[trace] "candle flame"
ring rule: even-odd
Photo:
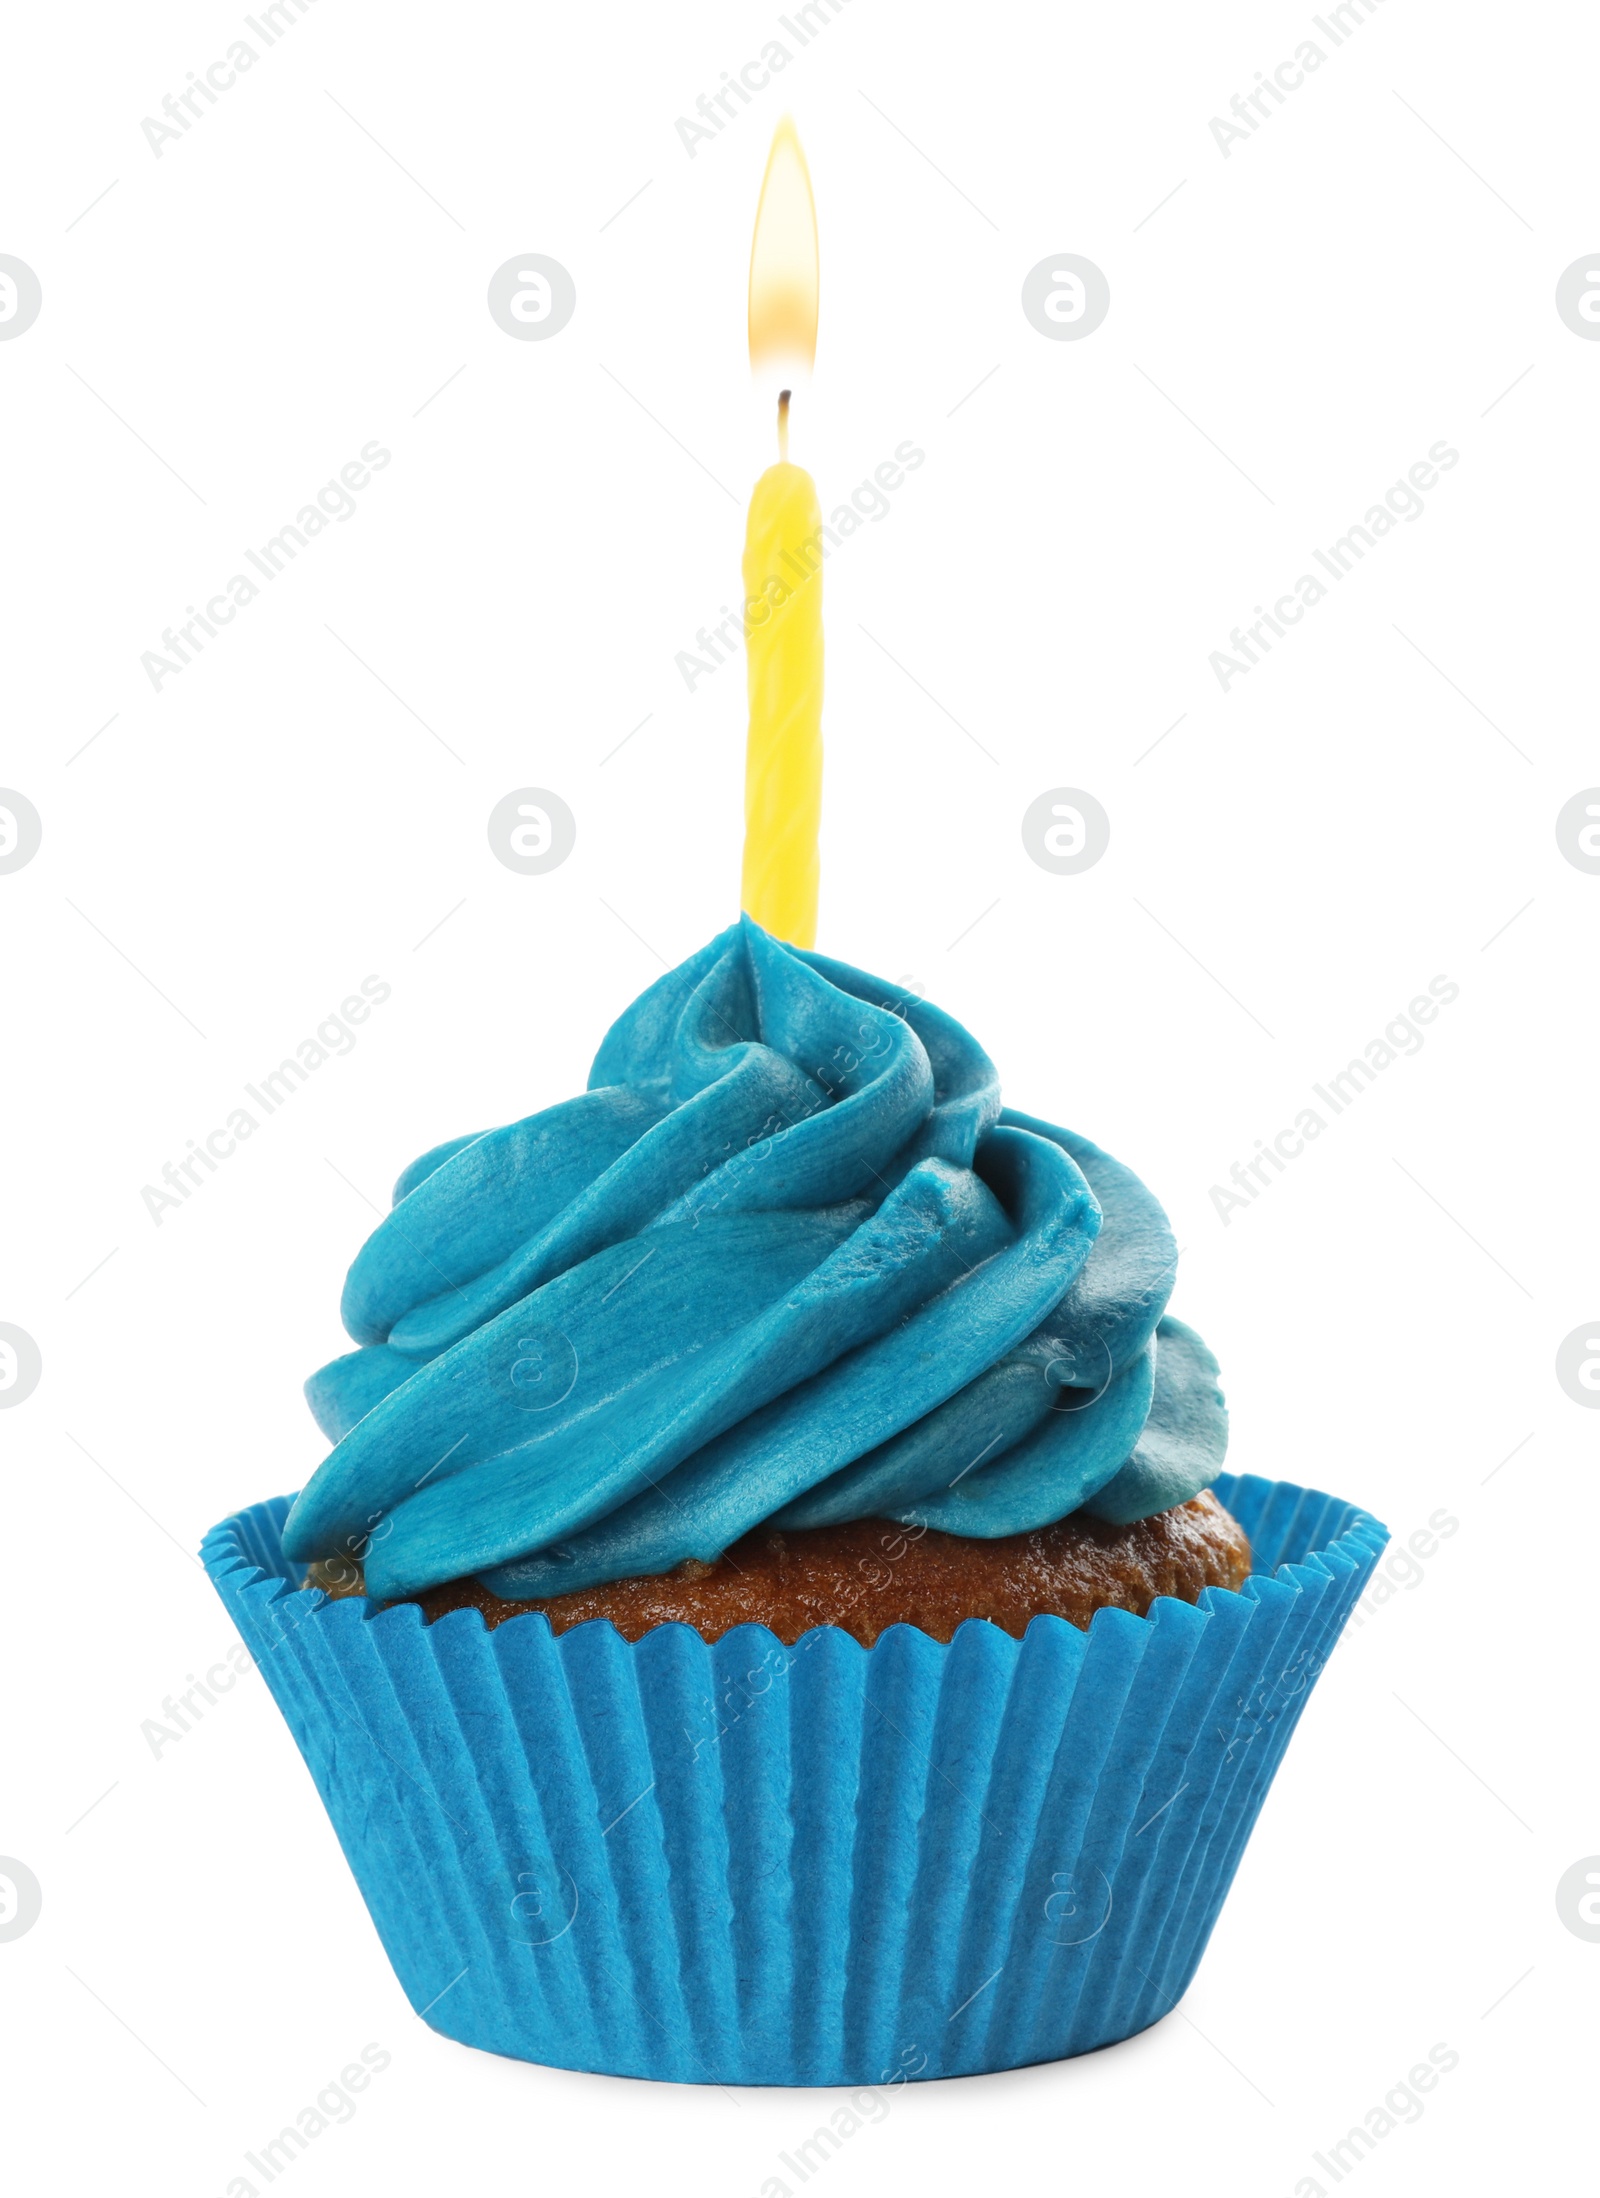
[[[785,115],[775,130],[759,201],[752,246],[749,291],[749,345],[752,368],[792,359],[810,370],[814,362],[819,308],[819,259],[816,214],[808,168],[793,119]]]

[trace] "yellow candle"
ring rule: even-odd
[[[823,685],[821,518],[813,478],[801,468],[782,460],[761,475],[750,503],[743,567],[746,608],[749,700],[742,907],[773,935],[805,948],[815,943],[820,871],[818,850],[822,772],[821,712]]]
[[[749,705],[746,775],[746,821],[741,906],[770,933],[802,948],[814,945],[818,902],[822,762],[821,719],[823,680],[821,513],[810,474],[788,462],[788,391],[779,407],[780,461],[760,477],[750,503],[743,566]],[[818,290],[815,216],[808,173],[792,122],[785,118],[774,137],[756,222],[750,281],[750,345],[753,366],[788,357],[808,367],[814,354]]]

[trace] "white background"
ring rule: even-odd
[[[337,1349],[339,1282],[399,1167],[427,1145],[570,1095],[611,1017],[735,912],[744,724],[737,664],[687,690],[673,659],[734,595],[747,489],[771,450],[742,349],[749,232],[771,127],[793,107],[821,218],[824,329],[794,439],[830,510],[907,437],[927,461],[828,566],[823,948],[926,986],[998,1059],[1009,1099],[1102,1140],[1158,1189],[1185,1251],[1175,1302],[1222,1358],[1238,1466],[1357,1497],[1405,1537],[1442,1508],[1459,1528],[1340,1648],[1305,1715],[1189,1999],[1152,2033],[1092,2059],[906,2092],[826,2167],[827,2190],[1116,2187],[1283,2194],[1437,2042],[1461,2065],[1359,2169],[1361,2190],[1476,2189],[1551,2176],[1577,2135],[1600,1950],[1562,1926],[1556,1881],[1600,1843],[1593,1747],[1593,1419],[1556,1384],[1557,1345],[1598,1311],[1590,1090],[1598,879],[1561,858],[1555,814],[1600,775],[1593,695],[1593,529],[1599,353],[1556,317],[1556,277],[1595,242],[1592,25],[1584,15],[1388,0],[1335,51],[1301,6],[1006,11],[855,0],[693,159],[673,124],[775,34],[776,8],[446,9],[321,0],[158,160],[139,124],[243,32],[227,4],[24,11],[5,34],[0,244],[41,276],[40,320],[0,352],[7,666],[3,779],[42,813],[42,852],[1,884],[8,1160],[0,1314],[38,1339],[45,1375],[4,1430],[6,1761],[0,1840],[43,1884],[42,1920],[0,1951],[7,2132],[22,2189],[213,2194],[369,2040],[393,2054],[356,2114],[294,2163],[292,2186],[757,2193],[831,2101],[585,2079],[492,2059],[439,2039],[408,2012],[277,1711],[253,1673],[158,1760],[140,1728],[231,1633],[190,1551],[224,1512],[300,1484],[322,1451],[298,1384]],[[393,987],[359,1038],[158,1228],[140,1195],[371,972]],[[157,694],[140,656],[374,438],[393,459],[299,562]],[[1226,1227],[1208,1193],[1438,974],[1460,995],[1405,1058]],[[1207,658],[1442,439],[1460,461],[1329,599],[1224,694]],[[547,878],[513,876],[488,851],[488,810],[523,785],[555,788],[578,817],[577,852]],[[1110,853],[1080,878],[1049,876],[1022,849],[1023,808],[1059,785],[1089,788],[1112,818]],[[484,308],[490,273],[530,249],[572,270],[578,312],[556,340],[511,342]],[[1019,310],[1023,275],[1065,249],[1106,270],[1112,311],[1090,340],[1048,343]],[[1207,123],[1311,35],[1328,60],[1225,160]]]

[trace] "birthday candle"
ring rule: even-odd
[[[761,475],[750,502],[743,566],[749,697],[742,908],[772,934],[800,947],[814,945],[818,902],[822,762],[821,717],[823,678],[821,515],[811,475],[788,461],[788,390],[779,400],[779,462]],[[790,357],[808,368],[815,353],[818,275],[815,215],[808,172],[793,124],[786,117],[775,134],[758,210],[751,262],[750,339],[752,366]]]

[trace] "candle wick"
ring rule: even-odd
[[[786,389],[779,392],[778,405],[778,439],[780,462],[787,464],[789,455],[789,414],[791,391]]]

